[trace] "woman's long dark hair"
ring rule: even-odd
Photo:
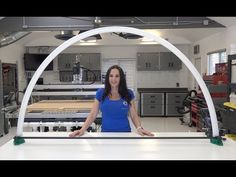
[[[131,96],[128,90],[125,76],[124,72],[121,67],[117,65],[112,65],[114,66],[111,66],[108,70],[106,74],[105,81],[105,89],[102,97],[102,101],[104,101],[107,96],[111,93],[111,86],[109,82],[109,76],[112,69],[117,69],[119,71],[120,77],[120,81],[118,89],[118,91],[122,99],[124,99],[128,104],[132,104],[130,103],[131,101]]]

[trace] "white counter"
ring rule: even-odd
[[[14,145],[12,140],[0,147],[0,160],[236,160],[236,142],[230,139],[223,141],[224,145],[220,146],[210,143],[210,139],[25,139],[26,143],[19,145]],[[161,133],[157,132],[154,136],[161,137],[173,136],[180,137],[192,137],[205,136],[204,133],[198,132],[188,132],[184,133],[176,132],[169,133],[165,132]],[[83,136],[90,137],[95,137],[99,136],[104,137],[140,137],[135,133],[88,133]],[[66,137],[70,134],[67,132],[24,132],[24,136],[30,136],[37,137],[35,136],[58,137]]]

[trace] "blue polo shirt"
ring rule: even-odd
[[[104,88],[100,88],[102,89],[98,89],[96,93],[96,98],[100,103],[99,107],[102,113],[102,132],[131,132],[131,129],[128,118],[128,114],[129,112],[130,106],[125,100],[121,98],[118,100],[110,100],[108,96],[106,97],[104,101],[102,101],[102,96],[104,92]],[[131,96],[131,100],[134,99],[134,95],[133,91],[129,89],[130,90],[128,90]]]

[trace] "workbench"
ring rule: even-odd
[[[95,100],[43,100],[32,104],[27,107],[27,112],[40,111],[54,111],[58,112],[63,111],[90,111],[92,108],[94,101]]]
[[[236,142],[226,137],[227,139],[222,147],[211,143],[209,139],[25,139],[26,143],[19,145],[13,145],[13,139],[0,147],[0,160],[236,160]],[[154,132],[156,137],[171,137],[175,136],[190,137],[201,137],[205,134],[201,132]],[[87,133],[82,137],[142,137],[134,132],[128,133],[100,133]],[[68,137],[69,132],[23,132],[24,136],[59,137]]]
[[[37,121],[52,120],[58,119],[61,121],[69,120],[69,121],[73,120],[74,121],[84,121],[90,112],[92,108],[94,101],[95,100],[44,100],[28,105],[27,110],[27,112],[25,118],[25,122],[33,121]],[[99,112],[97,116],[98,119],[95,121],[97,122],[101,121],[101,113]]]

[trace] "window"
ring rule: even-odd
[[[208,60],[208,71],[207,75],[213,75],[211,74],[215,73],[215,64],[219,63],[223,63],[227,62],[226,52],[225,48],[224,50],[213,52],[208,53],[207,55],[208,57],[207,56]]]

